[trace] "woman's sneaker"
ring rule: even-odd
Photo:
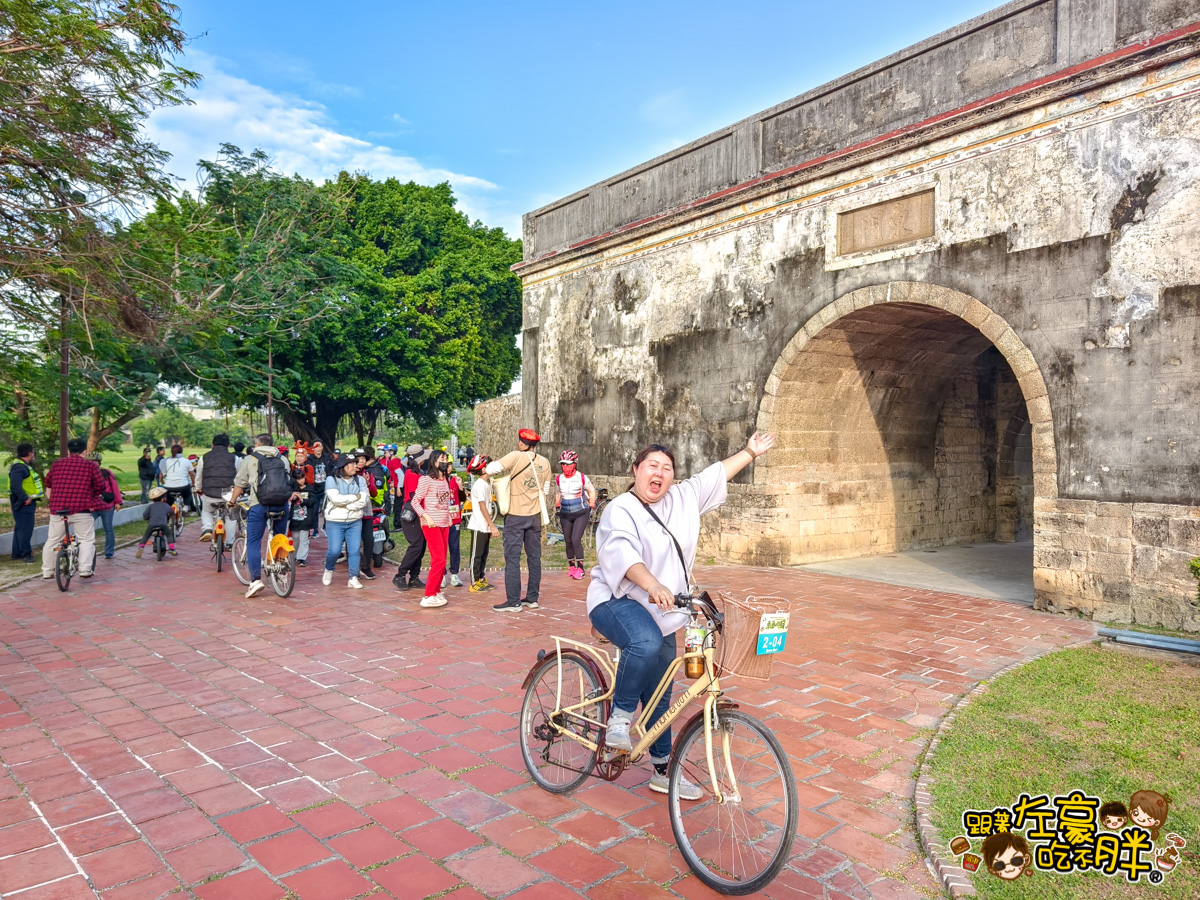
[[[611,750],[617,750],[632,751],[632,745],[630,734],[630,721],[610,721],[607,727],[605,735],[605,748]]]
[[[492,586],[485,579],[481,579],[471,584],[469,588],[469,592],[477,593],[484,592],[491,590]]]
[[[332,581],[333,572],[331,570],[325,569],[322,576],[322,581],[323,585],[330,585]]]
[[[447,598],[440,593],[430,596],[425,596],[420,602],[420,606],[427,608],[434,608],[443,606],[447,604]]]
[[[352,589],[362,589],[363,587],[362,583],[359,581],[358,577],[351,577],[348,581],[347,586]]]
[[[457,573],[450,575],[450,585],[454,587],[462,587],[463,583]]]
[[[682,800],[697,801],[704,797],[704,793],[699,787],[688,780],[681,773],[679,780],[678,795]],[[661,793],[669,793],[669,780],[667,775],[655,772],[652,776],[649,785],[651,790]]]

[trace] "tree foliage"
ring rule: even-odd
[[[297,437],[334,442],[342,421],[350,418],[360,441],[371,441],[374,423],[384,414],[431,426],[439,413],[506,391],[520,368],[515,338],[521,315],[520,285],[508,268],[520,258],[520,245],[499,230],[472,223],[458,210],[448,184],[429,187],[343,174],[334,182],[318,187],[299,178],[285,179],[266,170],[232,166],[203,198],[221,205],[230,227],[224,245],[212,251],[213,272],[237,270],[232,261],[262,258],[245,223],[257,220],[270,205],[286,201],[304,210],[303,221],[312,225],[287,234],[294,246],[257,280],[253,297],[288,298],[286,315],[231,324],[218,338],[219,351],[193,355],[189,370],[205,391],[227,406],[259,406],[267,400],[269,372],[272,396],[288,429]],[[337,223],[331,230],[318,227],[323,222]]]
[[[153,108],[184,103],[184,91],[199,76],[174,64],[173,57],[183,49],[185,36],[176,23],[177,7],[160,0],[4,0],[0,12],[0,175],[0,285],[17,278],[38,286],[84,279],[96,253],[94,220],[115,208],[137,203],[147,195],[165,195],[171,187],[162,167],[168,155],[145,137],[140,124]],[[19,302],[21,291],[4,295]]]
[[[201,421],[188,413],[170,406],[160,407],[152,416],[140,418],[131,425],[131,433],[134,444],[141,447],[154,445],[169,446],[177,442],[185,447],[198,448],[210,446],[213,436],[224,431],[223,420]],[[243,428],[236,428],[229,433],[231,443],[240,440],[245,443],[250,442]]]

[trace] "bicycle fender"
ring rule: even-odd
[[[598,686],[603,691],[607,691],[608,687],[604,672],[599,667],[589,656],[577,650],[569,649],[563,649],[560,654],[564,658],[573,658],[586,668],[594,677]],[[551,650],[539,651],[539,657],[530,669],[522,683],[521,690],[526,690],[531,682],[537,670],[542,666],[546,659],[553,657],[555,651]]]

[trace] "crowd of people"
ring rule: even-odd
[[[472,594],[492,589],[485,576],[491,538],[502,536],[505,598],[491,608],[509,613],[540,607],[542,536],[551,519],[550,502],[562,528],[571,579],[584,578],[582,538],[597,503],[597,487],[579,468],[576,452],[560,453],[558,475],[538,449],[541,439],[534,430],[520,429],[515,450],[495,460],[479,455],[460,456],[470,481],[460,480],[446,451],[412,444],[401,455],[395,445],[331,453],[319,442],[276,447],[270,434],[260,434],[249,452],[218,434],[209,452],[196,459],[183,458],[181,447],[144,452],[139,468],[147,525],[137,556],[156,529],[163,529],[173,554],[176,550],[168,513],[171,503],[196,504],[202,520],[201,541],[211,540],[216,517],[228,517],[232,504],[247,497],[246,536],[249,547],[258,549],[267,531],[292,533],[299,567],[306,567],[312,540],[324,530],[327,540],[321,583],[330,585],[339,562],[346,560],[349,589],[362,589],[362,579],[372,580],[388,540],[390,520],[409,544],[392,581],[398,591],[421,590],[424,609],[447,605],[446,588],[463,586],[460,573],[463,515],[470,538],[468,588]],[[652,701],[659,681],[677,654],[676,634],[689,618],[675,606],[675,596],[696,592],[692,576],[701,516],[725,502],[727,482],[774,445],[774,436],[754,434],[741,451],[676,484],[672,451],[656,443],[642,449],[631,464],[632,485],[608,506],[597,527],[597,557],[587,592],[587,610],[594,637],[621,649],[605,743],[613,750],[631,750],[630,726],[640,707]],[[33,446],[21,443],[10,471],[10,497],[15,522],[12,558],[33,561],[29,538],[37,504],[44,501],[54,513],[42,555],[42,578],[52,578],[57,545],[69,525],[80,542],[80,575],[90,578],[94,569],[96,523],[106,529],[105,556],[113,554],[112,516],[124,501],[113,474],[83,455],[86,443],[74,439],[41,480],[35,472]],[[667,728],[650,749],[651,789],[666,793],[671,734]],[[260,553],[248,552],[249,598],[263,590]],[[669,685],[654,708],[651,725],[671,706]],[[703,792],[685,779],[680,788],[681,799],[698,800]],[[528,567],[524,593],[520,565],[523,550]],[[226,518],[226,532],[232,542],[236,521]]]

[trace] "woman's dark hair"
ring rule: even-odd
[[[183,446],[177,444],[173,444],[171,448],[171,452],[173,456],[182,453]]]
[[[443,479],[447,476],[442,472],[438,466],[439,462],[443,459],[449,459],[448,455],[445,451],[435,450],[430,455],[427,462],[427,474],[436,479]]]
[[[652,453],[658,452],[667,456],[674,468],[675,462],[675,458],[671,450],[662,444],[648,444],[640,450],[635,457],[632,466],[635,468],[641,464]],[[634,488],[634,483],[630,483],[626,490],[630,491]]]

